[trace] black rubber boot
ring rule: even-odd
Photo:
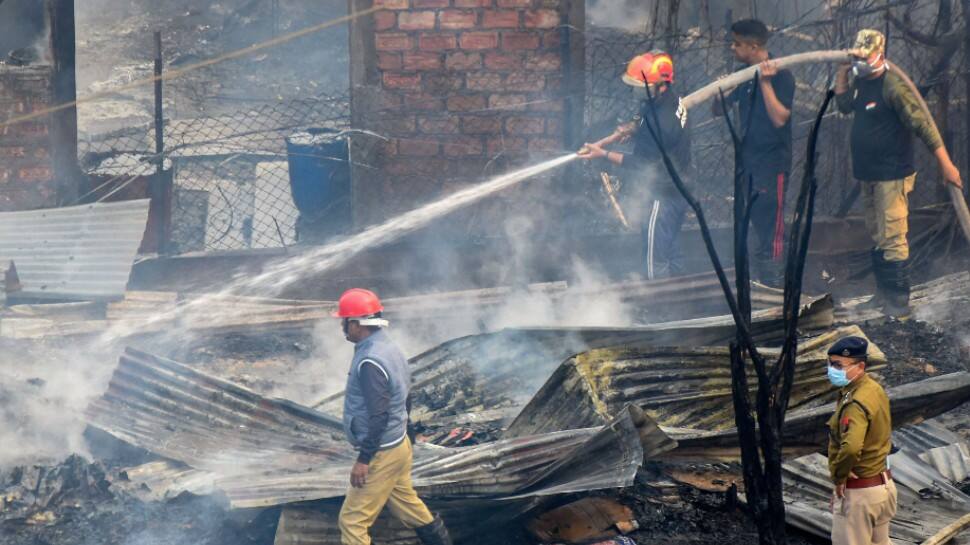
[[[877,249],[872,249],[870,253],[873,273],[875,280],[875,294],[867,301],[858,305],[856,308],[860,310],[878,310],[883,308],[888,301],[887,278],[888,270],[887,266],[888,262],[884,261],[882,251]]]
[[[911,288],[910,283],[908,265],[908,260],[904,261],[894,261],[886,262],[887,296],[887,301],[883,308],[884,314],[902,320],[908,319],[910,314],[910,309],[909,304]]]
[[[419,539],[423,545],[454,545],[442,519],[436,515],[430,524],[416,528],[415,530]]]

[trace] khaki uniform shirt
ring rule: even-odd
[[[864,375],[840,390],[840,397],[835,412],[828,422],[830,437],[828,452],[830,476],[834,484],[843,484],[851,472],[861,479],[878,475],[887,469],[886,460],[891,448],[891,417],[888,397],[883,388],[868,375]]]

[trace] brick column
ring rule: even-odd
[[[54,178],[54,169],[51,157],[50,116],[46,116],[0,128],[0,211],[36,209],[57,206],[57,188]],[[6,120],[48,107],[51,102],[51,68],[47,66],[16,67],[0,65],[0,119]]]
[[[571,0],[373,0],[373,5],[384,8],[354,25],[351,52],[354,123],[388,138],[379,144],[357,145],[355,163],[366,162],[366,168],[355,164],[354,177],[355,224],[366,225],[429,201],[444,193],[538,157],[561,152],[573,143],[570,130],[581,122],[582,108],[570,108],[566,98],[582,105],[583,76],[581,31],[583,27],[582,3]],[[570,44],[562,42],[564,24],[572,26],[577,39]],[[358,10],[371,6],[370,0],[351,0]],[[564,73],[577,76],[565,83]]]

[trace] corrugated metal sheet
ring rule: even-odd
[[[138,248],[144,235],[148,215],[149,199],[93,204],[61,208],[0,213],[0,262],[5,270],[14,261],[23,288],[22,295],[39,298],[80,299],[112,298],[123,295]]]
[[[955,319],[961,320],[965,318],[965,310],[970,303],[970,272],[964,271],[940,277],[926,283],[913,285],[910,304],[914,318],[931,323],[941,323]],[[882,312],[875,310],[859,310],[858,305],[868,300],[868,296],[847,300],[840,304],[836,312],[836,322],[841,323],[856,323],[882,317]]]
[[[507,436],[529,435],[553,430],[600,425],[616,411],[629,404],[639,406],[662,425],[670,427],[687,427],[699,430],[720,430],[732,428],[735,423],[733,408],[729,349],[722,346],[697,346],[687,344],[676,347],[630,347],[626,345],[588,351],[570,357],[557,369],[509,427]],[[828,348],[840,338],[850,335],[865,336],[857,326],[850,326],[800,340],[789,407],[794,410],[834,400],[837,394],[821,371],[826,365]],[[886,357],[874,344],[870,344],[870,371],[885,367]],[[770,362],[779,356],[780,348],[766,348],[762,352]],[[752,368],[748,381],[754,391],[757,381]]]
[[[922,421],[946,412],[967,402],[970,397],[970,373],[960,372],[939,376],[887,389],[891,407],[893,425],[897,428]],[[666,429],[669,435],[679,443],[677,449],[667,454],[668,458],[711,460],[720,458],[737,459],[737,437],[734,429],[711,432],[686,429]],[[831,416],[834,405],[828,404],[820,407],[793,411],[785,416],[785,449],[793,453],[817,452],[826,446],[828,439],[827,419]]]
[[[234,507],[254,507],[340,496],[346,491],[349,469],[356,456],[335,419],[284,400],[267,399],[248,390],[166,359],[127,349],[103,397],[88,407],[89,424],[133,445],[213,475],[215,487],[225,493]],[[413,472],[416,487],[426,496],[494,499],[562,493],[631,484],[645,453],[654,455],[674,447],[675,443],[637,409],[631,407],[603,428],[565,431],[465,448],[418,447]],[[184,477],[194,483],[204,479],[198,474],[174,476],[172,466],[141,467],[128,473],[135,480],[157,483],[155,493],[165,495],[164,485],[186,488],[178,480]]]
[[[898,492],[898,511],[890,526],[891,538],[898,544],[918,544],[970,511],[970,497],[964,494],[935,469],[927,465],[912,453],[901,451],[889,457]],[[828,505],[832,487],[828,477],[827,458],[817,453],[802,457],[784,465],[784,492],[789,524],[821,537],[828,537],[832,522],[832,515]]]
[[[416,421],[437,420],[469,412],[498,406],[497,399],[518,407],[524,406],[567,357],[593,349],[615,346],[635,347],[646,346],[708,346],[725,344],[735,336],[734,321],[729,315],[630,328],[589,327],[585,328],[520,328],[458,338],[444,343],[411,359],[415,396],[413,417]],[[807,299],[800,315],[804,331],[828,329],[833,321],[833,305],[830,296]],[[763,343],[780,339],[784,331],[780,306],[754,312],[753,332]],[[422,402],[421,391],[426,388],[448,389],[446,385],[457,379],[473,382],[477,398],[472,400],[459,396],[445,404],[437,395],[433,407]],[[315,407],[337,415],[342,407],[343,392],[322,399]]]

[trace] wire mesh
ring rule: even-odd
[[[344,96],[332,96],[263,105],[234,115],[167,121],[165,125],[163,155],[167,169],[174,169],[171,247],[175,253],[291,246],[297,242],[300,212],[295,203],[291,187],[286,139],[309,130],[341,131],[349,127],[349,99]],[[89,173],[108,177],[148,176],[156,172],[158,157],[155,150],[153,125],[112,133],[95,141],[82,142],[80,148],[82,164]]]

